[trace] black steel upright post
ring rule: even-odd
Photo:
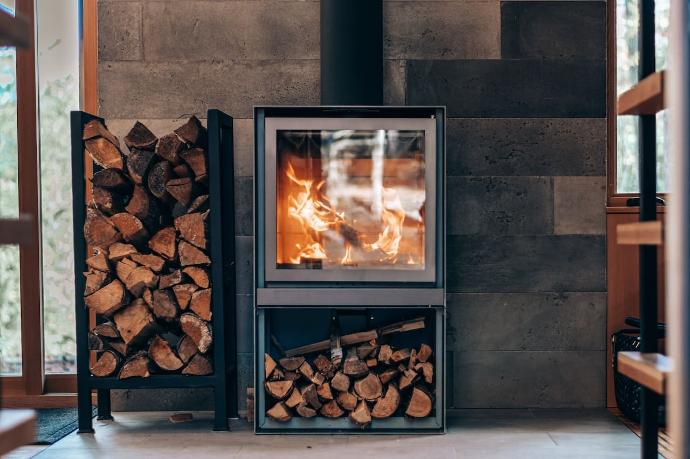
[[[657,250],[655,245],[640,245],[639,251],[640,271],[640,307],[641,336],[640,351],[644,353],[655,353],[657,349]],[[641,115],[639,119],[639,149],[640,221],[656,221],[656,115]],[[644,79],[656,71],[654,0],[641,0],[639,8],[640,25],[638,38],[639,46],[639,80]],[[658,446],[658,395],[650,389],[643,387],[641,397],[641,408],[642,458],[656,458]]]

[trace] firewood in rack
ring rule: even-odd
[[[277,366],[277,364],[273,358],[267,353],[265,353],[264,356],[264,370],[265,378],[267,379],[270,377]]]
[[[192,200],[195,192],[195,188],[192,180],[188,176],[183,178],[174,178],[168,181],[165,186],[166,191],[177,201],[183,205],[188,206]]]
[[[102,351],[106,349],[106,345],[103,339],[94,333],[89,331],[87,335],[87,340],[88,350],[93,351]]]
[[[123,156],[119,148],[105,138],[92,138],[84,142],[87,151],[94,162],[105,169],[112,168],[122,170],[124,166]]]
[[[139,149],[152,150],[155,148],[158,138],[142,123],[137,121],[124,139],[126,146],[131,149],[135,148]]]
[[[196,345],[192,339],[188,335],[183,335],[179,340],[176,347],[177,354],[182,361],[186,364],[190,361],[192,357],[198,353],[198,349]]]
[[[358,400],[356,396],[349,392],[340,392],[337,397],[337,401],[340,406],[344,409],[348,411],[354,410],[357,404]]]
[[[157,290],[153,291],[153,313],[156,318],[165,321],[171,321],[176,318],[178,311],[178,306],[171,290],[165,289],[167,290]]]
[[[174,130],[175,134],[181,139],[190,144],[195,145],[203,145],[206,131],[196,116],[191,116],[185,124]]]
[[[289,421],[292,417],[288,409],[283,402],[278,402],[271,408],[266,412],[267,416],[273,419],[281,422],[285,422]]]
[[[201,195],[196,197],[189,205],[187,209],[187,213],[202,212],[208,209],[208,201],[209,197],[206,193],[205,195]]]
[[[335,400],[331,400],[322,406],[319,412],[322,416],[329,418],[337,418],[343,416],[344,412],[339,406]]]
[[[316,410],[310,407],[305,403],[304,403],[297,406],[296,410],[299,415],[300,416],[304,418],[311,418],[316,416],[317,414]]]
[[[93,255],[86,259],[86,263],[88,267],[98,271],[105,272],[110,272],[110,266],[107,258],[106,253],[103,249],[97,248],[94,251]]]
[[[122,260],[122,259],[138,253],[137,249],[133,245],[119,242],[111,244],[108,248],[108,259],[112,262],[116,262]]]
[[[160,222],[160,217],[161,211],[157,202],[144,187],[138,185],[134,187],[131,199],[125,208],[126,211],[140,220],[148,229],[155,230],[157,229]]]
[[[180,265],[184,266],[197,265],[204,265],[210,264],[210,260],[208,256],[202,251],[196,247],[190,244],[183,240],[181,240],[178,246],[179,253],[179,257]]]
[[[87,140],[99,137],[103,137],[114,145],[120,148],[120,143],[117,137],[112,134],[99,120],[93,119],[87,123],[84,127],[82,131],[82,140]]]
[[[386,363],[390,363],[393,352],[392,348],[389,345],[385,344],[387,345],[382,345],[379,350],[378,356],[378,360],[381,362]]]
[[[429,385],[433,383],[433,375],[434,373],[433,364],[429,362],[423,362],[416,365],[415,369],[419,372],[421,371],[423,376],[424,381]]]
[[[432,398],[425,390],[418,386],[413,389],[411,398],[405,413],[408,416],[416,418],[422,418],[428,416],[432,409]]]
[[[182,371],[183,376],[184,375],[205,376],[213,373],[213,367],[209,358],[201,354],[195,354],[191,360]]]
[[[99,377],[106,377],[110,376],[115,373],[119,365],[120,360],[116,353],[109,351],[103,351],[98,357],[96,362],[90,369],[92,375]]]
[[[184,147],[184,144],[176,135],[171,133],[160,138],[156,147],[155,151],[157,155],[174,165],[179,164],[181,160],[179,156],[180,153]]]
[[[281,368],[276,368],[270,378],[271,381],[281,381],[285,380],[284,372],[283,372]]]
[[[188,150],[182,151],[180,155],[183,160],[187,163],[194,173],[195,181],[201,183],[206,183],[207,179],[207,172],[205,151],[200,148],[193,148]]]
[[[310,406],[316,410],[319,410],[322,406],[317,393],[316,384],[310,384],[301,389],[301,394],[304,399]]]
[[[108,340],[108,346],[113,350],[117,352],[123,356],[127,356],[129,353],[130,347],[120,339]]]
[[[413,348],[410,352],[410,356],[408,360],[408,368],[410,369],[414,369],[417,362],[417,351]]]
[[[157,366],[163,370],[172,371],[176,371],[183,367],[184,364],[174,352],[166,340],[159,336],[155,336],[149,345],[148,352],[149,356]]]
[[[357,346],[356,351],[358,357],[362,360],[368,359],[366,358],[370,356],[370,354],[377,348],[369,342],[370,343],[365,343],[361,345]]]
[[[333,378],[337,368],[333,364],[330,359],[321,354],[315,358],[313,363],[317,370],[319,372],[324,375],[325,378],[329,380]]]
[[[410,350],[405,348],[406,349],[400,349],[395,351],[391,356],[391,360],[396,363],[399,363],[409,359],[410,357]]]
[[[134,262],[126,257],[118,262],[115,263],[115,271],[117,276],[119,280],[126,284],[127,279],[134,269],[135,269],[139,266]]]
[[[132,184],[128,177],[120,170],[116,169],[102,169],[102,170],[95,172],[91,180],[93,186],[96,187],[101,188],[123,195],[129,195],[132,190]]]
[[[211,288],[196,291],[192,295],[191,301],[189,305],[189,309],[195,313],[201,318],[205,320],[210,321],[212,317],[211,304]]]
[[[118,375],[118,379],[125,379],[133,377],[140,377],[144,378],[150,376],[149,367],[150,361],[145,351],[139,351],[127,359],[123,365]]]
[[[387,386],[387,389],[385,395],[377,401],[371,413],[372,418],[382,419],[390,417],[396,412],[400,404],[400,394],[394,382]]]
[[[154,152],[147,150],[135,149],[131,150],[126,162],[128,173],[133,182],[140,185],[144,183],[147,174],[154,161]]]
[[[206,353],[214,341],[210,324],[192,313],[182,313],[179,320],[183,332],[191,337],[201,353]]]
[[[294,371],[298,370],[305,360],[305,358],[301,356],[296,357],[288,357],[279,359],[280,366],[284,369],[288,371]]]
[[[142,298],[149,307],[152,308],[153,306],[153,297],[151,289],[146,288],[148,289],[144,289],[144,291],[142,294]]]
[[[298,389],[295,388],[295,389],[291,391],[290,395],[285,402],[286,406],[290,408],[294,408],[301,404],[306,403],[301,393]]]
[[[105,215],[112,215],[121,212],[124,208],[126,201],[126,197],[111,190],[99,187],[93,187],[92,194],[92,200],[95,207]]]
[[[282,400],[288,397],[293,389],[294,385],[293,381],[265,381],[265,387],[268,394],[272,397],[277,400]]]
[[[363,399],[369,401],[374,401],[378,399],[382,396],[382,385],[377,375],[373,373],[369,373],[366,377],[356,381],[354,385],[355,392]]]
[[[167,203],[171,202],[172,198],[168,193],[166,189],[166,185],[174,176],[171,163],[167,161],[160,161],[152,166],[148,175],[147,182],[149,191],[156,197]]]
[[[417,359],[421,362],[427,362],[428,360],[431,356],[433,352],[430,346],[426,344],[422,343],[424,344],[421,344],[420,348],[417,354]]]
[[[106,316],[110,316],[125,304],[127,297],[127,292],[124,286],[119,280],[116,279],[98,290],[84,299],[86,306],[98,314]]]
[[[108,338],[119,338],[120,336],[115,324],[111,321],[107,321],[102,323],[95,326],[91,331],[96,335]]]
[[[307,379],[317,386],[323,384],[325,377],[321,374],[313,371],[313,369],[310,364],[305,360],[299,368],[299,372]]]
[[[97,247],[108,247],[113,243],[121,240],[122,236],[113,224],[100,211],[93,207],[87,207],[86,216],[84,227],[84,235],[87,245]]]
[[[283,374],[283,379],[293,381],[298,381],[302,376],[299,372],[293,371],[284,371]]]
[[[343,363],[343,372],[345,375],[357,378],[357,377],[361,377],[369,373],[369,369],[365,362],[361,361],[357,356],[356,351],[353,347],[348,350],[348,354]]]
[[[179,233],[181,238],[201,249],[207,249],[206,228],[206,222],[209,211],[201,213],[189,213],[176,218],[174,222],[175,228]]]
[[[177,269],[178,270],[174,270],[168,274],[162,275],[160,276],[158,288],[161,289],[165,289],[181,283],[183,278],[181,270]]]
[[[179,284],[172,287],[172,289],[179,307],[183,310],[187,309],[191,301],[193,293],[198,290],[199,287],[197,285],[189,283]]]
[[[140,297],[143,295],[143,291],[147,288],[155,288],[160,278],[148,268],[143,266],[139,266],[132,270],[126,278],[125,283],[128,290],[136,297]]]
[[[379,374],[379,378],[382,383],[383,384],[387,384],[397,377],[400,371],[396,368],[387,368]]]
[[[347,392],[350,387],[350,378],[342,372],[338,371],[333,377],[330,382],[332,388],[340,392]]]
[[[94,293],[101,288],[108,278],[108,273],[101,271],[93,270],[84,273],[85,279],[85,287],[84,296],[90,295]]]
[[[187,275],[198,287],[204,289],[209,287],[210,283],[208,273],[206,269],[200,266],[188,266],[183,269],[183,273]]]
[[[399,380],[399,386],[400,390],[404,390],[413,385],[417,380],[419,376],[415,370],[409,369],[405,369],[402,374]]]
[[[328,382],[324,382],[324,383],[317,387],[317,393],[321,399],[326,400],[334,400],[334,397],[329,383]]]
[[[165,265],[165,260],[162,258],[154,254],[144,254],[136,253],[130,255],[131,260],[141,265],[145,266],[149,268],[153,271],[157,273],[161,272]]]
[[[148,232],[141,221],[136,217],[126,212],[121,212],[110,217],[110,221],[122,235],[125,240],[137,244],[142,244],[148,240],[149,236]]]
[[[175,175],[177,178],[181,178],[186,177],[193,178],[193,172],[190,167],[186,164],[182,163],[175,166],[174,165],[173,171]]]
[[[139,298],[133,301],[126,307],[116,313],[113,318],[116,327],[125,344],[142,340],[154,331],[156,327],[153,315],[151,313],[149,308],[143,299]]]
[[[149,248],[167,260],[175,260],[177,251],[176,233],[175,229],[171,227],[167,227],[160,230],[152,236],[148,243]]]
[[[356,408],[350,413],[349,417],[351,421],[362,427],[368,426],[372,421],[371,414],[368,406],[365,401],[360,401]]]

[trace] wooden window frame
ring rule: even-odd
[[[30,45],[23,49],[17,49],[16,58],[17,104],[17,121],[19,214],[30,221],[31,229],[30,242],[19,245],[20,259],[20,287],[22,370],[21,376],[2,376],[2,405],[8,407],[61,407],[76,406],[76,374],[45,374],[43,339],[42,289],[35,286],[41,286],[41,213],[38,138],[38,110],[36,53],[35,0],[15,0],[15,14],[28,22],[33,33]],[[97,0],[81,0],[80,61],[80,104],[83,110],[97,113]]]

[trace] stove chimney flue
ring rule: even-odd
[[[383,11],[382,0],[321,0],[320,5],[321,69],[321,104],[326,105],[383,105]]]

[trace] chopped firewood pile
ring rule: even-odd
[[[269,418],[284,422],[290,421],[293,416],[308,418],[319,416],[330,418],[348,417],[352,422],[361,427],[369,426],[373,420],[399,416],[423,418],[432,414],[434,391],[434,368],[431,358],[433,351],[429,345],[423,343],[417,348],[396,348],[384,343],[385,335],[398,332],[422,328],[424,324],[423,318],[410,321],[402,322],[382,329],[342,336],[338,339],[345,349],[331,349],[331,359],[320,353],[314,359],[308,359],[303,355],[295,355],[295,351],[302,349],[311,352],[323,350],[326,341],[285,352],[285,357],[276,360],[268,354],[264,354],[265,390],[270,399],[266,413]]]
[[[186,375],[207,375],[214,371],[210,351],[213,343],[209,249],[207,230],[209,196],[207,178],[206,130],[195,116],[171,133],[158,138],[143,123],[137,122],[123,140],[129,151],[123,151],[118,139],[97,119],[85,124],[83,136],[87,153],[100,168],[92,177],[92,196],[87,206],[84,234],[90,255],[87,259],[85,305],[96,314],[99,323],[89,333],[89,349],[98,353],[91,371],[92,375],[101,377],[116,376],[120,378],[147,377],[152,373],[180,373]]]

